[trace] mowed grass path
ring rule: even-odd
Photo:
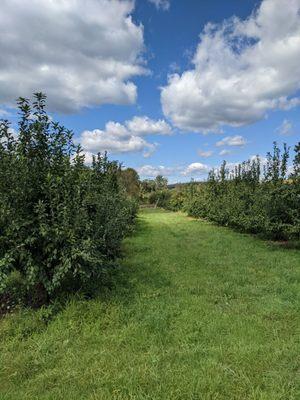
[[[134,399],[191,400],[300,399],[300,251],[288,249],[200,221],[193,220],[179,213],[170,213],[158,210],[145,210],[140,214],[137,232],[125,242],[121,273],[115,276],[110,290],[103,290],[94,300],[72,299],[60,312],[48,319],[47,310],[24,311],[0,321],[0,400],[53,399]]]

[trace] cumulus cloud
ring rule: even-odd
[[[169,76],[168,85],[162,88],[161,95],[161,100],[164,113],[175,125],[181,129],[198,132],[217,131],[222,125],[239,126],[249,124],[264,118],[269,110],[282,109],[287,109],[300,104],[299,97],[295,97],[300,87],[300,0],[290,0],[283,3],[282,0],[263,0],[259,8],[246,20],[235,18],[225,21],[222,25],[207,24],[200,37],[200,42],[193,59],[193,68],[180,74],[176,73]]]
[[[51,111],[71,112],[86,106],[94,106],[106,103],[121,104],[130,104],[136,102],[137,88],[130,78],[146,73],[141,56],[144,47],[143,34],[143,27],[134,23],[131,16],[135,3],[129,0],[94,0],[84,1],[78,0],[24,0],[2,0],[0,18],[0,103],[11,106],[18,96],[29,96],[35,91],[44,91],[48,96],[48,104]]]
[[[107,130],[102,130],[96,129],[92,131],[84,131],[81,136],[81,142],[84,149],[92,153],[107,151],[110,153],[119,153],[136,152],[140,152],[144,151],[146,155],[153,152],[155,149],[155,144],[149,143],[140,137],[136,136],[123,137],[121,136],[115,136],[111,131]]]
[[[213,155],[213,151],[208,151],[198,150],[198,152],[197,152],[200,157],[208,158],[209,157]]]
[[[284,136],[289,136],[293,134],[293,125],[290,120],[284,119],[282,123],[277,129],[276,131],[281,135]]]
[[[137,169],[138,174],[142,177],[145,178],[153,178],[159,175],[168,176],[173,175],[177,170],[177,168],[173,167],[159,166],[145,165],[138,168]]]
[[[170,0],[147,0],[151,3],[155,5],[157,9],[169,10],[170,6]]]
[[[158,134],[163,135],[170,135],[172,134],[172,130],[170,126],[166,121],[161,119],[156,121],[144,116],[143,117],[139,117],[135,116],[131,121],[127,121],[126,124],[128,128],[133,134],[140,135]]]
[[[216,143],[217,148],[218,147],[225,146],[232,146],[243,147],[247,142],[245,138],[243,136],[239,135],[234,135],[236,136],[229,136],[225,137],[221,140]]]
[[[148,165],[144,165],[138,168],[137,167],[137,171],[142,178],[153,178],[159,175],[177,177],[181,176],[190,177],[194,176],[205,177],[210,170],[212,168],[202,163],[195,162],[187,166],[173,166],[169,167],[161,165],[159,166]]]
[[[172,133],[171,127],[163,120],[153,120],[147,117],[135,117],[132,119],[127,121],[123,124],[111,121],[107,123],[104,130],[96,129],[91,131],[87,130],[81,133],[80,141],[84,150],[89,153],[94,153],[106,151],[111,153],[143,152],[144,157],[149,157],[155,150],[157,146],[157,143],[149,143],[141,136],[150,135],[168,135]]]
[[[182,175],[188,176],[200,175],[207,174],[211,168],[207,165],[197,162],[193,163],[192,163],[189,165],[182,171]]]

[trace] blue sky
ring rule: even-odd
[[[205,1],[183,0],[138,0],[134,3],[130,1],[91,0],[87,3],[79,0],[64,2],[42,0],[43,7],[35,0],[4,0],[0,17],[0,51],[8,62],[0,62],[0,113],[14,115],[13,100],[20,95],[28,97],[34,91],[44,90],[48,95],[50,112],[69,128],[73,129],[77,140],[81,141],[89,159],[91,153],[108,150],[110,157],[138,170],[142,178],[154,177],[158,172],[166,175],[171,182],[205,178],[208,169],[219,165],[224,158],[230,163],[240,162],[256,154],[265,155],[272,147],[272,142],[287,143],[292,146],[300,139],[299,105],[300,73],[300,0],[289,0],[283,9],[281,0],[215,0]],[[24,51],[24,42],[31,47]]]

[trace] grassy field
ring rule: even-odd
[[[0,400],[53,399],[93,399],[230,400],[241,399],[278,400],[300,399],[300,250],[288,249],[200,221],[189,219],[182,214],[170,213],[158,210],[145,210],[140,214],[138,227],[134,235],[125,242],[122,268],[110,283],[111,289],[101,289],[99,294],[93,301],[75,297],[57,313],[52,308],[35,311],[23,311],[0,321]]]

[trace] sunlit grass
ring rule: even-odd
[[[102,289],[94,300],[74,298],[57,313],[44,309],[37,311],[24,311],[0,321],[0,399],[153,399],[172,400],[197,399],[205,400],[234,399],[284,400],[300,398],[300,250],[288,249],[200,221],[189,219],[182,214],[170,213],[158,210],[145,210],[140,215],[137,231],[125,244],[121,271],[112,278],[109,290]]]

